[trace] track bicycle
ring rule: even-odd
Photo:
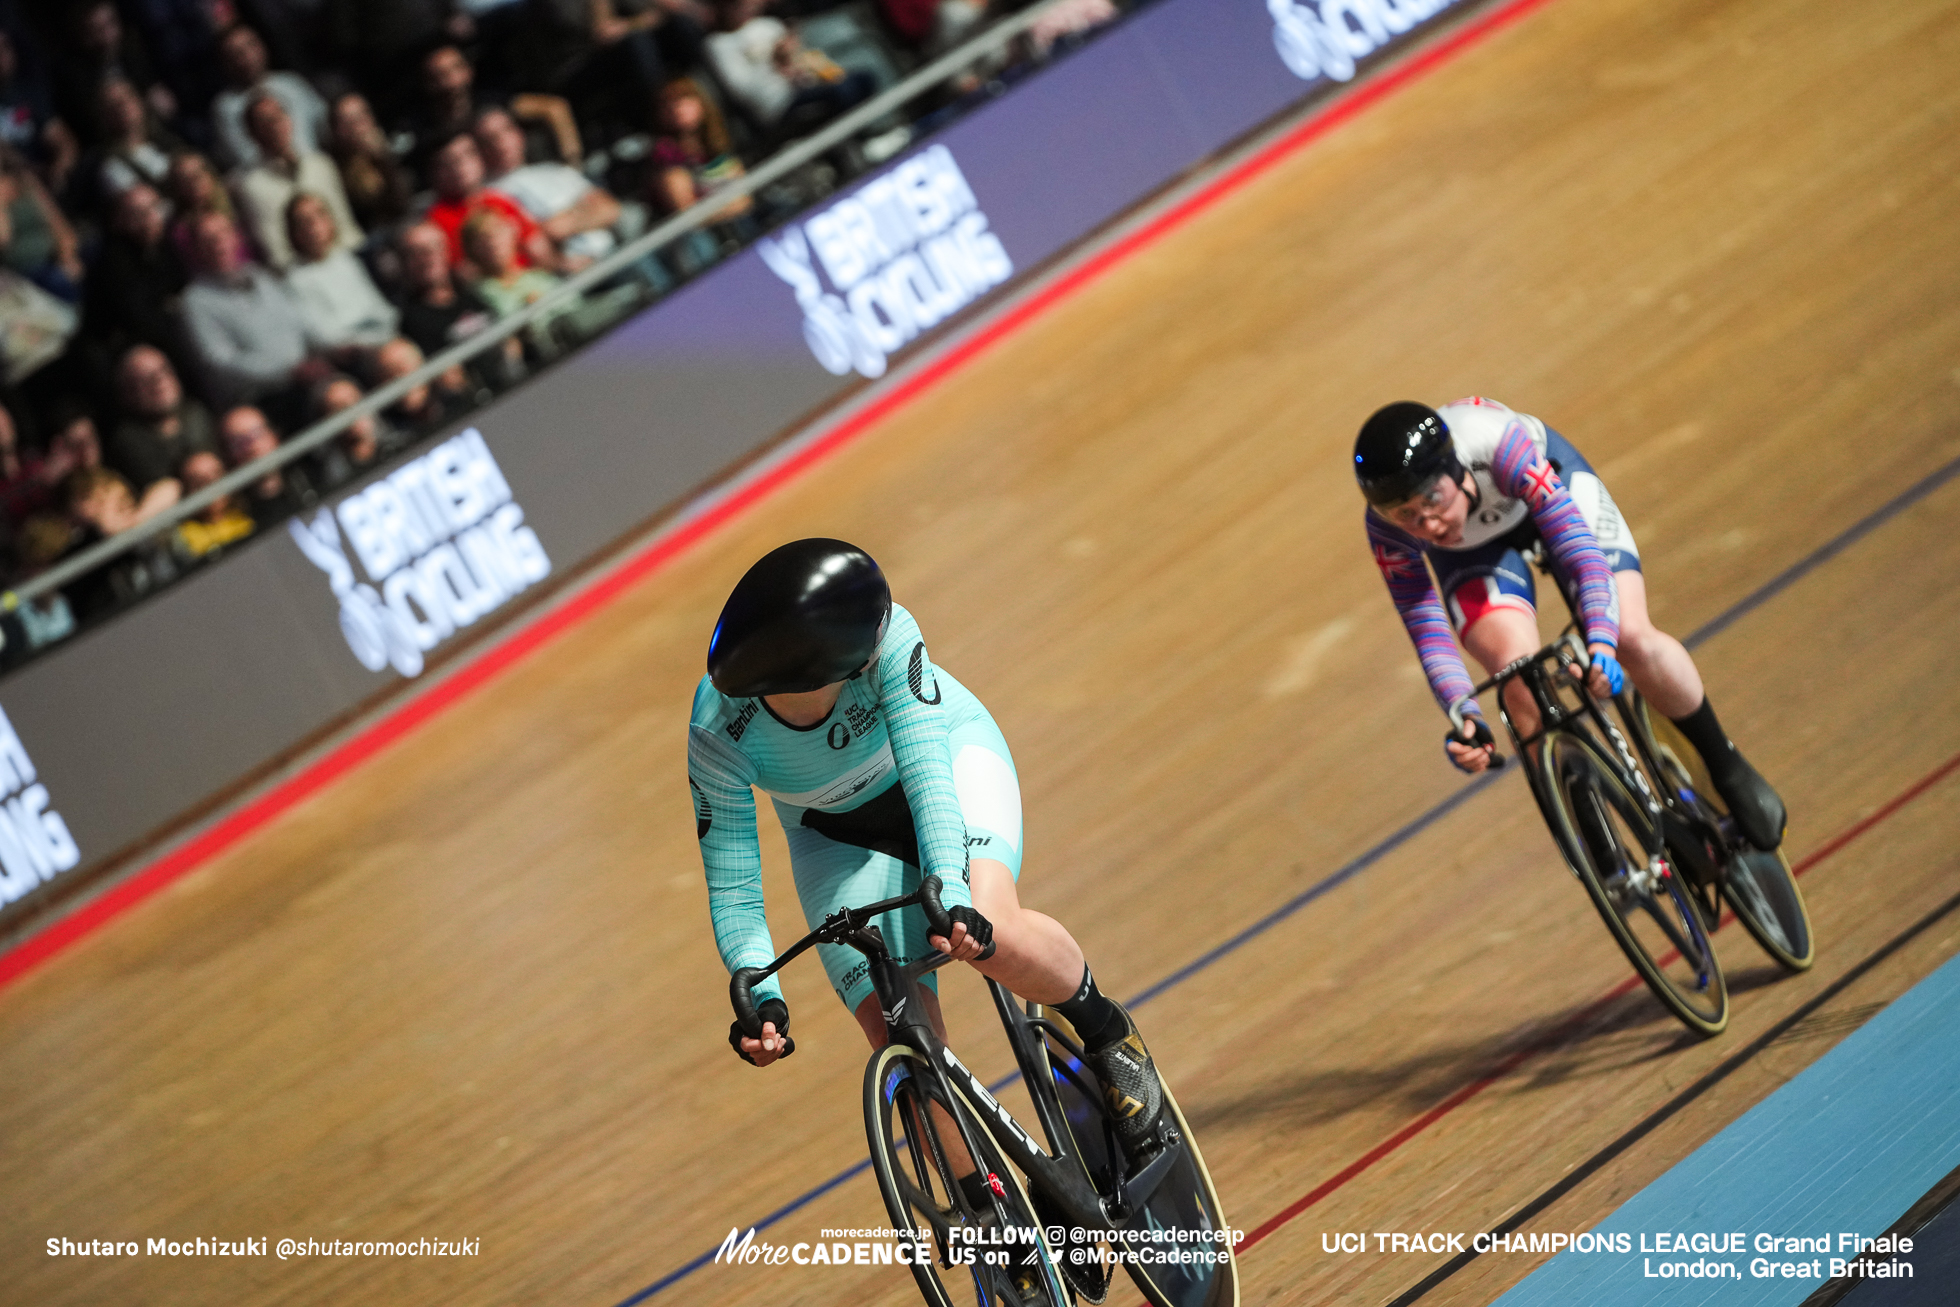
[[[939,878],[927,876],[915,893],[835,913],[764,968],[741,968],[731,977],[730,994],[737,1019],[753,1039],[761,1036],[753,986],[817,943],[847,945],[864,955],[885,1018],[888,1042],[867,1063],[863,1092],[870,1158],[895,1229],[909,1232],[911,1270],[927,1303],[937,1307],[1052,1307],[1105,1302],[1118,1262],[1155,1307],[1235,1307],[1239,1300],[1236,1258],[1216,1192],[1193,1135],[1167,1084],[1154,1146],[1126,1156],[1082,1049],[1069,1029],[1033,1002],[1024,1006],[992,979],[988,987],[1031,1097],[1042,1143],[1024,1127],[930,1027],[917,979],[951,960],[939,953],[905,964],[891,955],[873,919],[918,904],[939,936],[949,937],[953,923],[941,905]]]
[[[1784,856],[1748,845],[1722,807],[1692,746],[1631,688],[1614,697],[1622,732],[1572,672],[1586,669],[1590,653],[1570,627],[1555,643],[1511,663],[1473,689],[1473,696],[1497,689],[1500,715],[1526,768],[1527,780],[1557,845],[1637,973],[1667,1009],[1697,1034],[1712,1036],[1726,1027],[1729,1009],[1727,983],[1711,939],[1724,900],[1773,959],[1792,972],[1808,968],[1815,954],[1807,912]],[[1525,686],[1541,715],[1537,731],[1521,735],[1501,692],[1513,679]],[[1461,708],[1450,714],[1461,730]]]

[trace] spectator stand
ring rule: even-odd
[[[761,201],[773,226],[828,192],[838,173],[855,174],[921,138],[921,121],[936,129],[1005,87],[999,75],[977,84],[974,70],[1009,71],[1019,50],[1022,64],[1032,65],[1080,42],[1053,44],[1040,36],[1084,10],[1084,0],[1045,0],[1001,19],[836,117],[806,137],[785,145],[752,170],[729,181],[598,261],[569,274],[555,288],[415,366],[377,385],[356,402],[329,413],[262,455],[192,489],[172,506],[66,557],[0,594],[0,613],[15,613],[129,557],[146,558],[171,534],[289,469],[303,477],[302,459],[314,467],[332,456],[331,445],[356,424],[381,419],[412,395],[425,394],[461,369],[511,351],[514,342],[549,332],[571,333],[560,348],[584,344],[657,298],[655,286],[641,271],[648,262],[722,220],[731,209]],[[432,436],[493,396],[480,387],[461,405],[453,405],[419,437]],[[1098,0],[1102,15],[1117,17],[1117,10]],[[415,447],[411,439],[396,444],[395,454]],[[639,288],[632,296],[619,294],[622,284]],[[830,174],[812,186],[810,172]],[[787,193],[802,203],[781,204]],[[388,465],[386,458],[363,472]]]

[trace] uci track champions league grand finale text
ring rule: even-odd
[[[1915,1249],[1911,1236],[1849,1232],[1798,1234],[1741,1231],[1539,1232],[1370,1232],[1322,1230],[1320,1238],[1321,1253],[1338,1256],[1420,1254],[1433,1261],[1433,1254],[1530,1255],[1534,1261],[1561,1253],[1621,1258],[1633,1253],[1618,1273],[1646,1280],[1768,1280],[1911,1279],[1916,1275],[1911,1261],[1903,1259]]]

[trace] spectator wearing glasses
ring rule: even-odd
[[[283,520],[311,506],[318,499],[302,471],[294,463],[270,470],[255,480],[240,495],[245,510],[260,529]],[[228,464],[234,470],[264,457],[279,448],[280,438],[261,409],[244,404],[227,411],[220,420],[220,434]]]

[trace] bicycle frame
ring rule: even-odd
[[[731,999],[745,1027],[754,1019],[752,986],[818,942],[850,946],[864,955],[885,1022],[888,1042],[909,1047],[922,1054],[942,1081],[935,1099],[959,1108],[950,1112],[969,1158],[982,1156],[971,1130],[983,1129],[998,1148],[1029,1178],[1032,1187],[1056,1204],[1070,1224],[1093,1228],[1124,1227],[1168,1174],[1179,1152],[1173,1139],[1133,1176],[1115,1181],[1113,1195],[1098,1193],[1083,1163],[1069,1152],[1072,1136],[1049,1074],[1043,1038],[1052,1037],[1080,1063],[1083,1051],[1049,1020],[1024,1014],[996,981],[987,982],[1026,1082],[1048,1147],[1039,1144],[933,1030],[921,998],[918,979],[952,960],[938,953],[906,965],[893,957],[872,920],[885,912],[918,905],[938,917],[937,879],[930,876],[916,893],[857,908],[840,910],[764,968],[742,968],[731,977]],[[1101,1097],[1067,1067],[1053,1067],[1053,1074],[1068,1075],[1098,1105]],[[977,1216],[956,1186],[950,1199],[968,1219]],[[1101,1115],[1111,1156],[1122,1156],[1106,1114]],[[971,1118],[959,1100],[973,1104]]]

